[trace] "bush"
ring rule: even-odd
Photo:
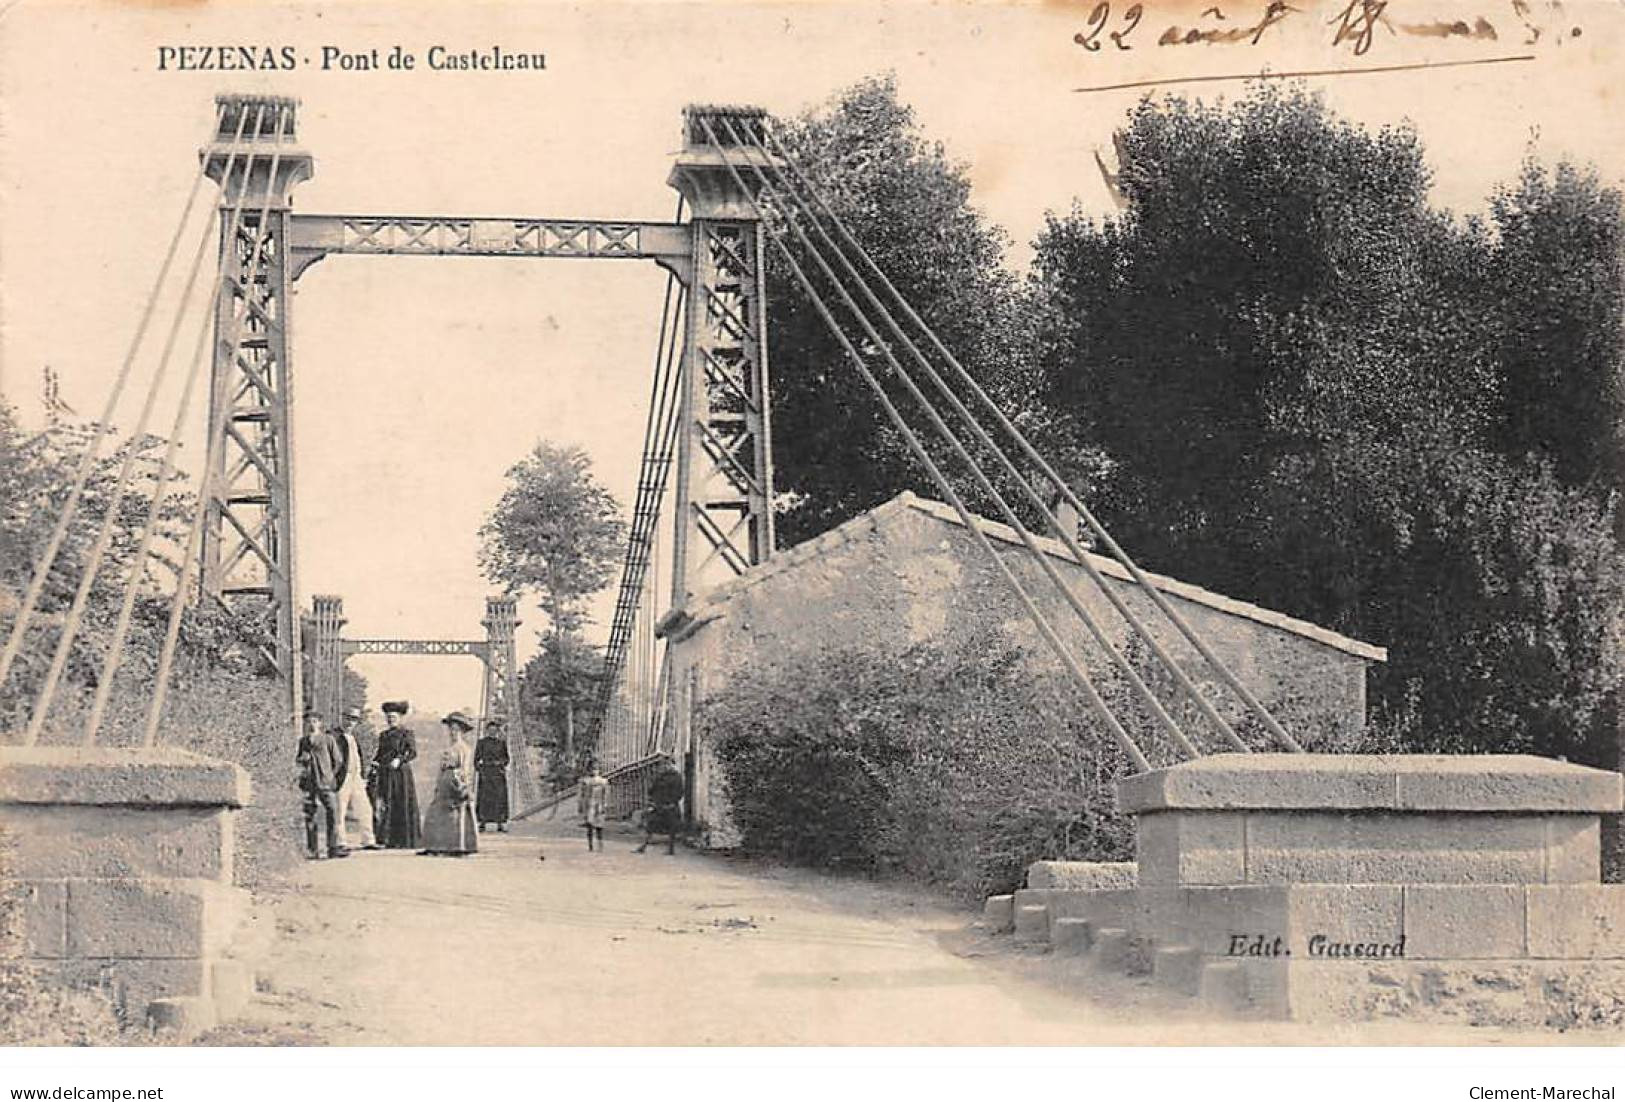
[[[695,718],[701,732],[717,749],[733,817],[746,850],[807,865],[852,864],[940,886],[970,898],[1019,886],[1027,864],[1040,859],[1123,860],[1132,852],[1132,826],[1114,807],[1112,784],[1126,764],[1107,736],[1053,678],[1033,676],[1022,649],[992,632],[949,648],[920,644],[898,658],[836,649],[794,657],[776,666],[736,672],[727,687],[702,702]],[[1110,683],[1105,690],[1120,698],[1121,688]]]

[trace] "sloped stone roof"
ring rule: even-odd
[[[910,511],[922,513],[944,523],[964,527],[955,508],[905,491],[887,502],[785,551],[709,591],[689,610],[684,625],[662,625],[681,634],[690,623],[696,625],[723,615],[728,602],[737,594],[783,572],[793,570],[840,547],[860,539]],[[1284,631],[1375,663],[1388,660],[1386,649],[1297,618],[1145,570],[1146,577],[1161,592]],[[979,527],[991,540],[1022,547],[1021,539],[1009,525],[977,517]],[[1133,584],[1133,575],[1115,559],[1090,553],[1090,562],[1101,575]],[[1046,554],[1076,566],[1070,551],[1058,540],[1034,534],[1034,541]]]

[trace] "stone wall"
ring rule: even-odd
[[[1064,672],[1020,605],[952,509],[907,493],[783,554],[713,591],[683,616],[667,618],[676,691],[701,698],[744,667],[831,646],[864,647],[884,656],[928,640],[947,645],[991,627],[1024,644],[1034,676],[1065,679]],[[1336,750],[1350,747],[1364,727],[1366,666],[1387,656],[1384,650],[1293,618],[1163,577],[1153,576],[1158,588],[1229,667],[1307,747]],[[1244,709],[1117,562],[1091,555],[1092,563],[1229,720],[1240,719]],[[1109,668],[1110,662],[1008,527],[985,521],[982,528],[1062,637],[1083,653],[1092,672]],[[709,746],[695,745],[695,816],[716,846],[733,844],[718,765]],[[1130,634],[1128,626],[1061,544],[1045,539],[1039,544],[1120,649]],[[688,746],[687,731],[678,731],[679,745]]]
[[[1101,966],[1149,969],[1159,983],[1222,1008],[1299,1019],[1359,1019],[1392,1015],[1513,1025],[1573,1024],[1586,1018],[1593,994],[1607,1013],[1625,975],[1625,886],[1599,884],[1598,819],[1620,809],[1625,793],[1620,774],[1526,756],[1227,754],[1127,778],[1119,784],[1120,805],[1138,818],[1138,847],[1132,887],[1100,879],[1067,887],[1050,874],[1029,877],[1029,888],[987,902],[988,927],[1056,952],[1088,952]]]
[[[9,841],[8,874],[22,896],[23,953],[30,961],[75,984],[101,986],[111,992],[127,1021],[139,1023],[150,1017],[196,1027],[240,1006],[252,991],[249,970],[229,957],[228,946],[247,908],[247,894],[233,885],[234,822],[250,795],[247,775],[240,767],[172,749],[154,750],[2,747],[0,751],[0,827]]]

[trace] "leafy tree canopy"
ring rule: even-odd
[[[777,132],[788,152],[884,272],[979,381],[1019,416],[1042,419],[1043,410],[1032,403],[1031,306],[1017,277],[1003,265],[1006,236],[972,205],[967,169],[922,134],[911,109],[899,102],[892,79],[861,81],[812,112],[777,124]],[[776,490],[781,491],[780,543],[791,544],[807,539],[907,489],[940,496],[828,329],[777,249],[768,247],[768,307]],[[888,377],[883,357],[846,313],[811,261],[797,257],[881,379]],[[899,388],[895,397],[915,424],[924,424]]]
[[[1533,167],[1495,198],[1488,221],[1460,221],[1427,205],[1428,172],[1417,136],[1405,127],[1370,132],[1339,118],[1306,92],[1268,84],[1229,105],[1146,99],[1131,114],[1121,136],[1123,215],[1100,222],[1079,212],[1052,218],[1037,246],[1036,282],[1046,302],[1043,365],[1047,393],[1086,441],[1104,447],[1115,468],[1097,503],[1105,521],[1135,554],[1170,573],[1388,645],[1392,660],[1372,675],[1372,711],[1388,735],[1410,749],[1523,749],[1606,761],[1611,695],[1621,682],[1619,632],[1625,597],[1608,471],[1620,469],[1620,197],[1581,172]]]
[[[487,579],[511,592],[528,591],[536,593],[556,632],[572,631],[581,621],[583,603],[609,583],[622,554],[627,531],[618,502],[592,476],[590,458],[579,448],[559,446],[543,441],[507,472],[508,486],[480,530],[480,566]]]

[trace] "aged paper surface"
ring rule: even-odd
[[[294,191],[298,213],[670,221],[676,197],[666,183],[688,103],[747,104],[792,116],[864,78],[889,73],[926,134],[967,165],[975,203],[1010,234],[1009,266],[1023,272],[1048,212],[1112,213],[1113,132],[1145,94],[1240,97],[1251,77],[1299,80],[1346,117],[1373,130],[1406,122],[1416,127],[1433,173],[1432,202],[1463,215],[1479,214],[1527,155],[1592,165],[1609,187],[1625,185],[1625,127],[1620,126],[1625,7],[1610,1],[1220,3],[1193,0],[1027,3],[403,3],[0,3],[0,386],[25,423],[39,423],[41,372],[51,369],[54,398],[86,418],[100,407],[133,330],[223,92],[298,97],[298,143],[314,156],[314,175]],[[300,594],[342,593],[356,635],[472,639],[489,586],[477,571],[477,532],[511,464],[540,438],[585,448],[604,484],[624,503],[635,496],[665,273],[649,262],[329,256],[302,277],[292,307]],[[1070,1032],[1065,1008],[1046,1004],[1024,1027],[998,1023],[994,1011],[942,1033],[891,1027],[975,980],[902,960],[895,968],[913,987],[888,1004],[886,1022],[848,1021],[840,998],[822,999],[807,1029],[760,1033],[774,1041],[935,1043],[1137,1043],[1159,1036],[1157,1024],[1105,1018],[1096,1032]],[[401,696],[471,710],[481,688],[477,663],[357,658],[375,702]],[[720,1032],[672,999],[664,1027],[638,1037],[664,1044],[752,1041],[758,1034]],[[596,1043],[590,1028],[559,1037],[495,1027],[485,1038],[503,1043]],[[807,978],[764,969],[767,1007]],[[1176,1039],[1242,1043],[1244,1030],[1201,1027]],[[786,949],[842,967],[840,943]],[[1330,1032],[1316,1040],[1405,1041],[1403,1035]],[[458,973],[443,961],[417,960],[451,990]],[[200,415],[183,441],[194,455],[205,433]],[[593,610],[602,635],[614,589]],[[454,1043],[480,1043],[479,1030],[451,1030]],[[447,1002],[454,1015],[487,1012]]]

